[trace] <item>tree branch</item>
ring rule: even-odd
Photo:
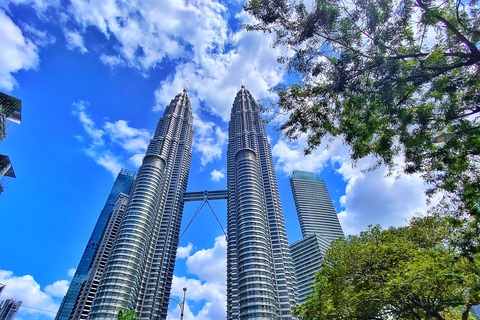
[[[441,15],[435,14],[434,17],[436,18],[444,24],[452,33],[456,35],[458,39],[468,47],[473,55],[475,56],[479,56],[480,58],[480,52],[474,43],[471,42],[461,33],[447,20],[443,17]],[[431,11],[421,0],[417,0],[417,4],[424,10],[427,11],[425,12]]]

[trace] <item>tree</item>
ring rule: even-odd
[[[278,57],[279,62],[287,64],[288,70],[298,76],[298,83],[274,88],[278,95],[278,107],[290,116],[281,128],[288,138],[295,139],[306,134],[308,146],[306,153],[319,146],[323,139],[339,138],[351,147],[351,157],[354,161],[372,154],[378,159],[377,166],[385,163],[391,170],[396,166],[395,157],[403,155],[403,170],[406,174],[419,173],[429,185],[428,196],[442,190],[457,213],[466,213],[479,218],[480,184],[480,128],[477,121],[480,111],[480,49],[480,6],[478,0],[315,0],[307,1],[283,0],[250,0],[243,8],[256,18],[257,23],[245,26],[247,30],[270,32],[277,36],[273,46],[284,45],[292,55]]]
[[[455,319],[473,319],[469,312],[471,307],[480,303],[480,277],[478,271],[480,264],[478,253],[468,256],[463,255],[456,244],[456,231],[469,226],[457,219],[453,224],[450,218],[433,217],[412,219],[410,226],[383,230],[378,226],[373,227],[357,236],[337,240],[326,254],[322,268],[317,274],[316,280],[313,285],[313,293],[306,302],[295,309],[295,313],[305,319],[436,319],[440,320]]]
[[[119,320],[138,320],[138,317],[134,310],[126,311],[125,309],[121,308],[119,308],[117,318]]]

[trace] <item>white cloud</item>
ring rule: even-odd
[[[22,32],[6,14],[1,8],[0,10],[0,88],[9,91],[13,89],[17,83],[12,74],[22,69],[24,70],[35,69],[39,63],[38,50],[35,44],[24,36]]]
[[[133,166],[137,168],[141,166],[143,159],[145,155],[145,153],[138,153],[129,158],[129,160],[128,160]]]
[[[87,48],[85,47],[84,40],[82,36],[82,35],[77,32],[73,31],[66,30],[64,31],[65,35],[65,38],[67,42],[67,49],[74,51],[77,50],[82,54],[88,52]]]
[[[58,280],[52,284],[45,287],[45,292],[53,296],[62,298],[66,293],[68,289],[69,285],[69,281],[65,280]]]
[[[39,14],[41,14],[50,7],[60,7],[60,0],[11,0],[6,3],[10,2],[13,3],[17,5],[27,5],[31,6],[36,9]]]
[[[88,102],[82,101],[72,103],[73,109],[72,113],[77,116],[89,138],[91,138],[93,145],[97,146],[104,145],[104,141],[102,137],[104,133],[101,129],[97,129],[95,123],[86,113],[86,107],[89,105]]]
[[[339,214],[340,221],[346,235],[355,234],[367,229],[369,225],[380,224],[384,227],[404,225],[418,212],[425,212],[428,208],[424,192],[426,188],[422,179],[416,175],[407,176],[396,173],[389,175],[386,166],[372,172],[365,171],[376,163],[375,159],[369,157],[361,160],[353,167],[350,159],[348,146],[342,144],[340,140],[336,140],[327,148],[325,141],[309,155],[305,156],[302,151],[307,147],[304,138],[294,142],[287,142],[283,137],[273,147],[273,153],[276,163],[276,169],[288,175],[296,169],[314,172],[321,177],[321,171],[328,166],[336,167],[335,171],[342,176],[343,180],[347,182],[345,193],[340,199],[343,210]],[[401,163],[401,158],[397,158],[398,162]]]
[[[45,46],[52,44],[56,41],[55,37],[47,32],[48,31],[43,31],[39,30],[32,26],[27,24],[21,26],[25,34],[26,35],[38,46],[44,47]]]
[[[270,97],[268,89],[282,81],[283,73],[282,67],[277,64],[276,57],[282,52],[278,49],[271,49],[270,44],[274,39],[260,33],[249,33],[242,30],[236,33],[232,33],[222,46],[227,44],[231,45],[232,49],[219,52],[202,51],[202,47],[194,47],[194,55],[188,63],[178,65],[175,70],[175,74],[162,81],[156,93],[157,106],[153,110],[160,110],[169,102],[171,98],[183,88],[186,78],[189,82],[188,89],[194,111],[203,101],[208,112],[221,117],[224,121],[228,121],[234,97],[241,87],[241,77],[244,78],[245,85],[255,98]],[[238,17],[243,19],[242,14]]]
[[[59,292],[52,289],[63,286],[57,284],[59,280],[52,285],[46,287],[44,292],[41,290],[40,286],[31,275],[15,276],[12,271],[0,270],[0,283],[6,284],[6,288],[2,294],[2,299],[9,299],[11,298],[23,301],[23,306],[28,306],[31,308],[20,308],[20,309],[17,315],[18,318],[43,315],[53,319],[60,305],[54,301],[50,292],[47,291],[47,287],[53,290],[54,294]]]
[[[111,172],[114,177],[116,177],[120,171],[122,167],[122,164],[120,159],[116,156],[111,153],[112,152],[107,151],[102,154],[100,154],[94,151],[90,150],[86,153],[93,158],[94,158],[97,163],[105,168]]]
[[[72,113],[77,116],[86,134],[86,138],[75,134],[76,139],[81,143],[86,143],[89,145],[84,150],[85,153],[99,164],[111,172],[114,178],[125,164],[129,163],[136,168],[140,166],[144,155],[148,146],[148,142],[151,137],[150,133],[144,129],[137,129],[129,126],[127,121],[123,120],[118,120],[115,122],[106,121],[103,126],[98,126],[92,118],[87,113],[88,102],[80,101],[73,104],[73,109]],[[118,145],[127,153],[133,153],[125,163],[120,153],[115,152],[113,144]]]
[[[190,254],[191,250],[193,249],[193,245],[191,243],[187,243],[189,244],[185,247],[178,247],[177,252],[177,258],[187,258]]]
[[[174,276],[171,295],[180,302],[183,297],[183,288],[187,287],[186,298],[186,302],[184,320],[212,320],[221,319],[226,317],[226,241],[224,236],[220,236],[215,239],[214,248],[198,250],[186,259],[187,271],[199,279]],[[169,310],[167,320],[179,319],[180,313],[180,308],[176,305],[173,309]],[[194,301],[196,305],[203,303],[202,309],[195,316],[191,311],[188,305],[190,301]],[[186,251],[191,252],[193,245],[189,243],[187,247],[182,247],[182,256]],[[177,258],[179,254],[177,251]]]
[[[74,268],[72,268],[68,270],[68,274],[71,278],[72,277],[75,275],[76,269]]]
[[[193,150],[201,154],[201,165],[204,166],[210,162],[222,159],[223,149],[226,144],[227,140],[227,133],[223,131],[218,125],[211,121],[204,122],[197,116],[196,116],[193,123],[195,131],[195,135],[193,143]]]
[[[132,152],[141,152],[144,154],[148,146],[148,143],[151,138],[150,134],[147,130],[143,129],[139,129],[133,128],[128,125],[127,121],[123,120],[119,120],[114,123],[106,122],[104,126],[105,132],[109,134],[111,140],[119,144],[126,150]]]
[[[214,248],[208,249],[203,249],[196,252],[191,256],[188,257],[186,263],[188,272],[197,276],[202,280],[209,282],[224,284],[226,277],[226,241],[224,236],[220,236],[215,239]]]
[[[226,170],[222,169],[219,171],[215,169],[210,173],[211,177],[211,180],[214,181],[218,182],[219,180],[224,178],[225,176],[225,171]]]

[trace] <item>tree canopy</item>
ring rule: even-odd
[[[278,94],[278,107],[290,115],[281,128],[289,138],[294,139],[303,134],[307,136],[307,153],[319,146],[324,138],[339,138],[351,147],[351,157],[354,161],[372,154],[378,159],[377,165],[384,164],[391,168],[396,166],[395,157],[403,156],[403,171],[408,174],[419,172],[431,188],[426,193],[430,195],[440,190],[444,191],[454,208],[474,216],[480,216],[478,205],[480,198],[480,128],[477,121],[480,110],[480,49],[480,6],[477,0],[309,0],[304,1],[286,0],[250,0],[243,8],[256,19],[256,23],[245,26],[249,30],[270,32],[276,35],[274,46],[286,46],[287,55],[278,58],[279,62],[286,63],[290,72],[298,75],[298,83],[274,88]]]
[[[435,319],[441,320],[454,319],[474,319],[469,313],[472,306],[480,303],[479,253],[465,255],[458,245],[456,235],[459,230],[469,226],[456,220],[454,224],[448,218],[430,217],[413,219],[410,226],[383,230],[378,226],[373,227],[357,236],[337,240],[326,254],[322,268],[317,274],[316,280],[313,285],[313,292],[305,303],[296,308],[295,312],[303,319]]]
[[[119,320],[138,320],[138,317],[135,311],[134,310],[126,311],[125,309],[121,308],[119,308],[117,318]]]

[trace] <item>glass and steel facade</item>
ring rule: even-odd
[[[316,176],[311,172],[295,170],[290,180],[292,192],[302,233],[303,239],[292,244],[290,247],[294,264],[300,303],[304,303],[312,290],[311,286],[315,279],[316,272],[320,270],[322,261],[325,254],[329,247],[330,242],[344,236],[339,220],[334,208],[324,181]]]
[[[22,304],[22,301],[18,301],[13,299],[8,299],[0,303],[0,320],[12,320],[16,317],[15,316]]]
[[[118,175],[116,179],[103,209],[100,214],[96,224],[71,282],[68,290],[62,302],[55,318],[55,320],[66,320],[70,319],[77,298],[81,295],[82,287],[87,279],[89,274],[91,265],[97,249],[101,242],[101,238],[108,220],[114,208],[117,197],[122,193],[129,194],[135,178],[135,173],[128,170],[122,170]]]
[[[304,303],[307,299],[308,295],[312,292],[312,285],[315,279],[317,271],[321,269],[321,264],[326,252],[329,248],[329,241],[318,235],[312,234],[290,245],[290,247],[292,258],[295,268],[295,272],[297,283],[297,288],[299,299],[299,304]]]
[[[136,311],[140,319],[166,319],[180,228],[183,211],[183,201],[182,196],[186,189],[192,153],[193,127],[192,109],[186,90],[173,99],[160,119],[141,165],[115,240],[107,262],[88,319],[115,319],[119,308]]]
[[[327,189],[323,179],[318,178],[311,172],[295,170],[290,180],[291,187],[303,238],[316,233],[329,241],[332,241],[340,237],[344,237],[344,234]]]
[[[76,300],[69,319],[86,319],[91,309],[92,303],[96,293],[99,283],[101,277],[119,227],[129,196],[123,193],[120,193],[115,201],[114,207],[109,217],[100,241],[97,246],[95,254],[90,266],[86,281],[83,282],[80,292]]]
[[[227,183],[228,189],[227,212],[227,319],[293,319],[291,309],[296,305],[296,298],[294,272],[290,254],[271,151],[263,121],[260,114],[260,109],[250,93],[242,86],[234,101],[229,126],[229,138],[227,154]]]

